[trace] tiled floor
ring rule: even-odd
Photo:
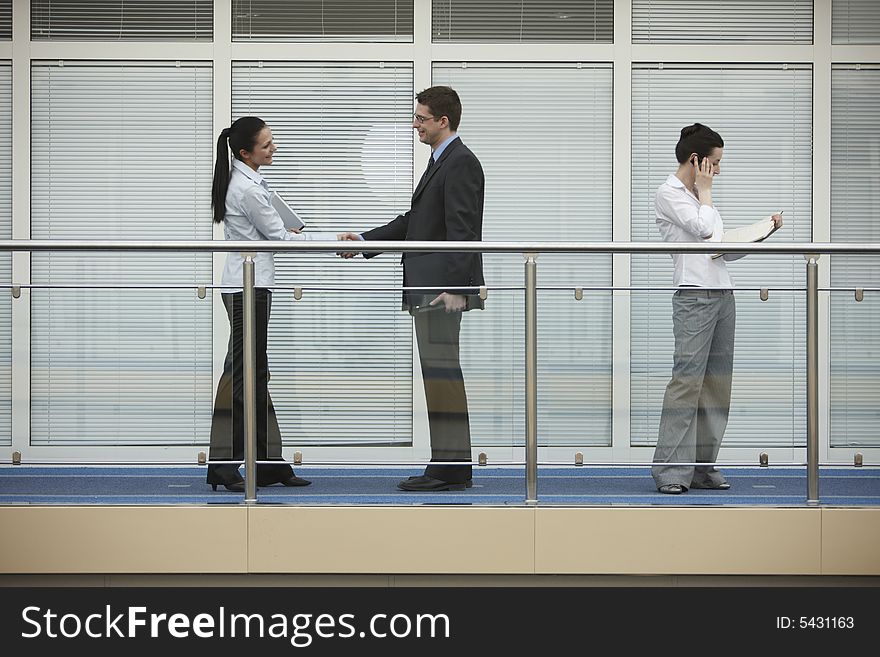
[[[205,468],[189,467],[54,467],[0,466],[0,505],[162,505],[243,504],[244,495],[221,489],[214,493],[205,482]],[[657,493],[647,468],[539,467],[537,490],[540,505],[647,506],[806,506],[807,488],[805,469],[731,468],[724,471],[732,486],[729,491],[691,490],[682,495],[665,495]],[[474,487],[461,492],[409,493],[397,490],[396,482],[408,475],[419,473],[417,469],[304,467],[297,467],[297,474],[313,481],[312,486],[297,488],[270,487],[257,489],[258,502],[269,504],[323,505],[524,505],[526,488],[523,468],[474,468]],[[880,506],[880,468],[836,468],[820,468],[819,504],[830,506]]]

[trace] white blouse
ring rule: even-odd
[[[724,231],[722,218],[715,207],[702,204],[675,175],[669,175],[666,181],[658,188],[655,198],[656,222],[663,240],[667,242],[720,242]],[[716,288],[734,288],[724,258],[713,259],[709,253],[673,253],[672,257],[674,265],[673,284],[677,286],[692,286]]]
[[[284,226],[281,218],[271,204],[271,190],[267,182],[260,174],[238,159],[233,159],[229,184],[225,202],[224,236],[226,240],[243,241],[286,240],[336,240],[336,233],[290,233]],[[268,288],[274,286],[274,253],[257,252],[254,257],[255,269],[255,287]],[[229,252],[220,284],[227,286],[241,286],[243,278],[242,269],[243,258],[239,252]]]

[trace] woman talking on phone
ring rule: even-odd
[[[272,205],[269,185],[259,172],[261,165],[271,165],[276,148],[270,128],[258,117],[241,117],[219,134],[212,186],[213,222],[224,223],[225,239],[238,241],[336,239],[335,235],[329,236],[316,233],[305,235],[285,229],[282,219]],[[221,296],[230,322],[230,339],[223,372],[218,385],[212,419],[207,483],[216,491],[218,484],[230,491],[245,491],[244,480],[238,469],[244,457],[244,423],[243,294],[240,289],[243,283],[243,259],[240,253],[229,252],[221,280],[226,291]],[[295,475],[290,465],[282,459],[281,435],[275,411],[268,390],[267,332],[274,281],[274,253],[255,254],[256,432],[256,461],[279,461],[257,465],[257,486],[266,486],[279,483],[285,486],[306,486],[310,482]],[[230,167],[230,150],[234,156]]]
[[[736,313],[732,282],[724,258],[713,258],[711,253],[672,254],[674,266],[673,283],[678,289],[673,296],[673,329],[675,341],[672,376],[665,391],[652,473],[660,493],[681,494],[692,488],[727,490],[731,486],[714,466],[728,420],[731,392]],[[675,151],[679,167],[658,189],[655,199],[655,220],[665,242],[720,242],[724,231],[722,218],[712,199],[713,178],[719,175],[724,143],[719,134],[702,124],[696,123],[682,129]],[[779,214],[772,216],[778,227],[783,222]]]

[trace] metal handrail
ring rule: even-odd
[[[811,242],[797,243],[722,243],[696,243],[638,242],[571,242],[553,241],[531,242],[496,241],[347,241],[317,240],[265,241],[181,240],[162,241],[136,240],[17,240],[0,240],[0,252],[84,251],[240,252],[283,252],[292,251],[321,252],[445,252],[520,253],[690,253],[807,254],[863,254],[880,253],[880,243]]]
[[[48,240],[0,240],[0,252],[73,251],[129,251],[240,252],[243,258],[243,291],[245,403],[245,439],[246,503],[256,502],[256,452],[254,306],[254,253],[259,252],[446,252],[519,253],[524,255],[526,401],[525,410],[526,503],[537,504],[537,257],[539,253],[702,253],[784,254],[803,255],[806,260],[807,425],[807,504],[817,504],[819,500],[818,473],[819,432],[818,411],[818,260],[820,254],[880,254],[880,243],[745,243],[589,242],[530,242],[344,241],[292,241],[271,242],[198,240],[184,241],[114,241]]]

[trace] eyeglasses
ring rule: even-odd
[[[437,118],[432,116],[428,117],[424,117],[416,113],[413,116],[414,121],[420,125],[424,124],[425,122],[429,120],[435,119]]]

